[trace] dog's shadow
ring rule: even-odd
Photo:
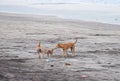
[[[65,57],[62,55],[54,55],[50,58],[76,58],[80,56],[78,55],[72,56],[72,54],[68,54],[68,55],[69,56]]]

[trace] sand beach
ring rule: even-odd
[[[16,14],[10,13],[0,13],[0,81],[120,81],[120,25],[107,24],[103,23],[93,22],[87,22],[78,20],[64,19],[53,16],[35,15]],[[69,55],[66,59],[61,55],[63,54],[62,49],[56,49],[53,54],[53,55],[50,59],[50,61],[47,61],[47,57],[40,59],[39,59],[35,49],[38,42],[40,40],[43,47],[46,48],[53,48],[55,47],[57,43],[72,42],[74,42],[77,37],[78,40],[76,44],[76,49],[75,56],[73,57],[69,49]]]

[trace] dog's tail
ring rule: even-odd
[[[38,45],[42,44],[41,43],[39,39]]]
[[[76,41],[73,43],[76,44],[77,42],[77,38]]]
[[[37,46],[41,46],[41,43],[39,39]]]

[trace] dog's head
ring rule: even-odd
[[[50,54],[53,54],[53,50],[54,52],[53,48],[52,50],[48,50],[49,55]]]
[[[50,51],[53,53],[54,50],[58,48],[52,48]]]
[[[56,45],[56,48],[61,48],[62,47],[62,43],[61,45],[60,43]]]

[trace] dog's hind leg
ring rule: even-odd
[[[71,48],[72,54],[72,56],[75,56],[75,47],[71,47],[72,49]]]
[[[70,48],[72,53],[73,50],[73,47]]]

